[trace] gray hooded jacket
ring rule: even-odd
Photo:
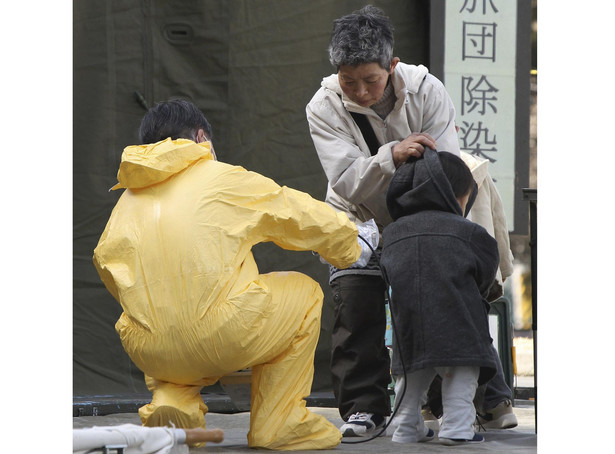
[[[499,258],[496,241],[484,228],[464,218],[463,214],[435,151],[427,150],[422,158],[402,165],[393,176],[386,198],[388,209],[394,222],[384,229],[381,267],[391,286],[392,296],[391,310],[394,323],[394,352],[392,372],[397,375],[403,372],[400,356],[407,372],[438,366],[477,366],[481,368],[479,384],[486,382],[494,375],[496,366],[488,326],[488,304],[484,298],[493,282],[497,271]]]

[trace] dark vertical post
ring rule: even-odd
[[[445,83],[444,76],[445,38],[445,0],[433,0],[429,2],[430,26],[429,53],[429,72]]]
[[[531,37],[532,9],[530,0],[517,1],[516,65],[515,86],[516,93],[515,100],[515,181],[514,233],[522,235],[527,234],[528,219],[527,215],[528,211],[524,202],[525,196],[521,194],[529,184],[530,154],[529,138],[530,132],[530,81],[531,59]]]
[[[529,201],[530,231],[530,239],[529,243],[531,251],[531,264],[532,306],[532,320],[533,342],[534,378],[535,417],[535,432],[537,433],[537,381],[537,189],[529,189],[523,189],[525,200]]]

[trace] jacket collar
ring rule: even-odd
[[[410,65],[399,62],[396,66],[391,77],[391,81],[395,91],[396,101],[394,110],[398,110],[406,103],[406,94],[416,94],[429,71],[424,65]],[[333,74],[324,78],[321,83],[321,86],[336,93],[341,99],[347,111],[365,114],[373,113],[373,109],[360,106],[346,97],[341,88],[337,74]]]

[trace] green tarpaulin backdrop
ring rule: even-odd
[[[138,142],[137,129],[147,106],[175,97],[189,98],[206,114],[214,130],[214,143],[219,159],[260,173],[282,184],[310,193],[314,197],[324,201],[326,180],[309,135],[304,108],[325,76],[335,72],[328,62],[327,47],[334,19],[362,7],[368,2],[312,0],[91,0],[74,2],[73,115],[74,190],[73,195],[74,296],[73,301],[73,394],[77,396],[122,394],[147,391],[142,374],[125,354],[113,327],[122,309],[103,286],[92,263],[92,253],[121,191],[108,192],[114,184],[123,148]],[[330,390],[329,361],[330,338],[333,310],[326,268],[310,253],[286,252],[269,243],[257,246],[254,251],[261,272],[280,270],[300,270],[320,282],[325,294],[321,335],[316,354],[314,390]],[[429,1],[372,1],[390,16],[397,32],[395,54],[405,62],[428,64]]]

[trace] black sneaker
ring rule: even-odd
[[[384,426],[385,422],[385,418],[379,415],[376,415],[372,413],[358,412],[349,417],[347,422],[341,426],[340,431],[344,437],[368,437],[376,434],[378,430],[381,430]]]

